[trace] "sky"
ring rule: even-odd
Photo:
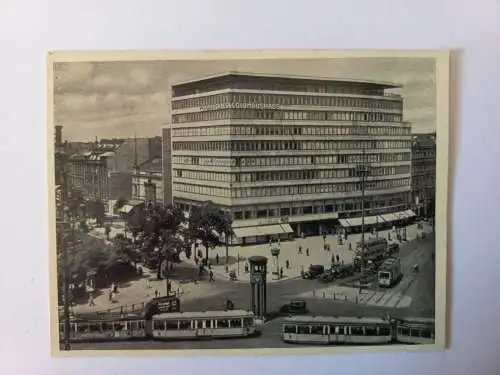
[[[54,113],[55,125],[63,125],[63,139],[71,141],[95,140],[95,138],[113,138],[150,137],[161,135],[161,128],[169,123],[170,111],[170,87],[177,82],[228,71],[238,71],[259,73],[303,75],[336,78],[363,79],[396,83],[404,86],[394,92],[404,96],[404,120],[412,123],[412,131],[418,133],[434,131],[436,127],[436,105],[435,60],[427,58],[343,58],[335,59],[212,60],[188,60],[96,62],[67,62],[54,64]]]

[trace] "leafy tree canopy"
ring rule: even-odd
[[[208,247],[212,247],[220,244],[222,234],[231,232],[232,219],[229,214],[221,210],[220,207],[208,201],[206,204],[192,209],[189,221],[189,231],[192,239],[199,239]]]

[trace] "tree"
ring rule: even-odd
[[[126,237],[122,233],[118,233],[113,240],[113,245],[116,252],[118,256],[122,258],[136,266],[140,259],[140,255],[139,253],[131,242],[131,240]]]
[[[192,209],[189,221],[189,228],[190,236],[193,240],[200,239],[204,246],[206,251],[206,259],[208,262],[208,255],[209,249],[221,244],[221,234],[225,232],[228,238],[231,232],[231,219],[229,215],[223,211],[217,206],[211,202],[208,202],[203,205]]]
[[[174,249],[180,250],[182,243],[177,235],[184,220],[184,214],[180,209],[171,205],[164,206],[158,205],[157,206],[149,205],[147,212],[146,219],[143,226],[146,245],[145,250],[149,253],[158,248],[157,261],[157,278],[161,280],[161,267],[164,260],[168,261]]]
[[[100,200],[92,200],[87,203],[87,211],[89,216],[95,218],[97,222],[98,226],[103,226],[104,222],[105,214],[105,207],[104,203]]]

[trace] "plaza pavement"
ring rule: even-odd
[[[229,247],[229,258],[235,262],[229,266],[229,270],[234,270],[237,274],[238,282],[248,283],[250,279],[250,275],[244,272],[248,257],[257,255],[268,257],[268,283],[278,282],[293,278],[300,277],[302,268],[306,272],[311,264],[319,264],[329,267],[332,263],[332,255],[338,255],[341,262],[348,263],[352,262],[354,255],[354,250],[357,242],[361,241],[361,234],[348,235],[348,239],[341,245],[339,245],[337,236],[329,235],[326,238],[326,244],[330,244],[330,251],[324,251],[324,241],[322,236],[307,237],[303,239],[299,238],[294,240],[281,242],[281,249],[279,257],[279,267],[283,267],[284,274],[282,279],[274,280],[272,275],[273,261],[270,252],[269,244],[238,246]],[[209,251],[209,257],[215,277],[229,279],[229,275],[225,269],[225,257],[226,251],[225,247],[218,247]],[[417,233],[421,233],[422,231],[417,229],[417,225],[414,224],[407,227],[407,241],[412,241],[417,237]],[[378,237],[388,237],[389,232],[391,232],[391,242],[397,242],[395,233],[391,230],[378,231]],[[432,229],[428,224],[423,223],[423,233],[431,233]],[[219,265],[215,263],[216,254],[219,254]],[[288,259],[290,268],[286,270],[285,263]],[[365,234],[366,239],[373,238],[372,234]],[[298,253],[298,246],[302,246],[302,254]],[[309,256],[306,255],[306,248],[309,248]],[[350,242],[353,250],[349,250],[349,244]],[[203,254],[206,254],[203,248]],[[236,262],[239,257],[240,261]]]
[[[355,248],[356,242],[360,241],[361,234],[354,234],[349,236],[343,245],[339,245],[336,236],[328,235],[325,243],[330,245],[330,251],[323,250],[324,242],[322,236],[299,238],[294,240],[281,242],[281,250],[279,258],[279,265],[284,269],[284,278],[277,280],[273,280],[272,272],[273,262],[270,255],[269,244],[264,244],[241,246],[233,246],[229,248],[230,263],[229,270],[234,270],[237,274],[236,283],[249,283],[250,278],[249,274],[244,272],[248,257],[256,255],[268,257],[268,283],[273,283],[300,277],[301,270],[307,271],[311,264],[322,264],[328,267],[331,263],[332,255],[338,255],[341,261],[351,263],[355,252],[349,250],[349,242]],[[103,290],[94,299],[94,306],[84,303],[73,306],[72,311],[77,314],[92,311],[119,310],[121,306],[140,305],[149,301],[155,296],[156,289],[161,297],[166,294],[166,280],[156,280],[156,271],[143,268],[145,277],[132,281],[119,284],[119,290],[114,301],[109,300],[108,290]],[[226,247],[217,247],[209,251],[209,257],[214,276],[215,282],[209,282],[208,277],[198,282],[193,282],[194,276],[187,282],[175,278],[176,269],[170,279],[172,290],[180,296],[181,302],[209,297],[220,293],[220,281],[229,282],[229,275],[226,271],[225,262]],[[321,297],[324,293],[332,298],[342,298],[351,300],[368,301],[368,297],[358,295],[351,288],[343,287],[335,287],[335,292],[328,290],[318,292]],[[181,256],[182,262],[174,268],[182,268],[195,275],[196,265],[194,261]],[[407,227],[407,238],[409,242],[417,237],[417,224]],[[91,232],[96,236],[105,240],[104,228],[95,228]],[[110,234],[111,239],[118,233],[123,233],[123,229],[118,225],[114,225]],[[397,302],[400,307],[410,303],[404,297]],[[378,237],[386,237],[391,230],[378,232]],[[424,223],[424,232],[431,232],[431,228]],[[302,246],[302,254],[298,254],[298,246]],[[286,270],[285,263],[288,259],[290,267]],[[219,257],[219,265],[215,263],[217,253]],[[309,247],[309,257],[305,254]],[[376,301],[374,296],[370,301]],[[391,234],[393,240],[395,235]]]

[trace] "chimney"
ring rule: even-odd
[[[55,128],[55,147],[61,147],[62,145],[62,126],[60,125],[56,125]]]

